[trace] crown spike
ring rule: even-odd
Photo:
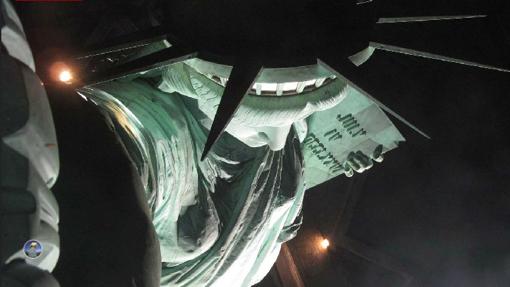
[[[233,117],[246,93],[250,90],[262,70],[262,65],[253,62],[248,61],[235,64],[231,72],[221,99],[206,142],[204,148],[201,158],[203,161],[212,147],[226,128]]]

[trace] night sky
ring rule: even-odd
[[[362,68],[366,76],[363,83],[372,94],[430,135],[433,139],[427,140],[392,118],[407,140],[397,149],[388,153],[384,162],[361,175],[348,179],[344,177],[333,180],[309,191],[305,198],[303,227],[297,238],[288,243],[306,286],[404,286],[407,279],[410,286],[508,286],[510,279],[510,151],[509,143],[510,123],[509,103],[510,74],[490,71],[381,52],[377,52]],[[55,274],[63,286],[126,286],[139,279],[144,269],[151,264],[142,254],[153,242],[143,240],[148,228],[143,208],[138,201],[128,160],[94,106],[62,87],[48,86],[59,141],[61,160],[61,173],[54,190],[60,205],[62,252]],[[503,14],[491,20],[474,20],[447,25],[431,24],[416,24],[408,29],[396,30],[388,37],[451,55],[458,55],[510,67],[510,18]],[[372,263],[345,248],[345,238],[365,245],[390,259],[403,269],[400,273]],[[313,240],[319,234],[331,239],[333,247],[321,256],[313,252]],[[405,35],[418,35],[415,41],[407,41]],[[39,41],[36,46],[45,46]]]
[[[327,183],[309,192],[305,201],[305,216],[304,231],[290,244],[307,286],[404,286],[404,278],[412,278],[408,286],[508,286],[510,279],[510,178],[509,119],[508,92],[510,88],[510,75],[391,54],[378,52],[366,65],[366,81],[379,91],[377,97],[430,135],[433,140],[427,140],[395,121],[407,139],[398,149],[387,154],[385,161],[357,178],[350,179],[342,178]],[[464,39],[473,46],[479,59],[499,58],[500,64],[509,64],[508,44],[501,46],[499,35],[488,29],[490,25],[469,25],[466,34],[471,33],[473,37]],[[367,262],[343,248],[340,234],[362,243],[398,263],[406,273],[406,277]],[[337,247],[323,258],[307,251],[317,233],[332,238]],[[345,219],[344,207],[352,192],[358,197],[349,205],[352,210]],[[427,30],[433,34],[439,30]]]

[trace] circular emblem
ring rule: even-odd
[[[29,240],[24,244],[23,249],[26,256],[30,258],[35,258],[39,257],[43,250],[43,246],[42,245],[39,241],[35,240]]]

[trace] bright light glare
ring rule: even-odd
[[[61,82],[63,82],[67,83],[71,81],[73,77],[70,71],[68,70],[61,70],[58,77]]]
[[[268,91],[275,92],[277,88],[277,83],[260,83],[262,92],[263,91]],[[256,89],[255,85],[254,84],[253,88]]]
[[[321,248],[323,249],[327,249],[329,247],[330,243],[328,239],[323,239],[320,243]]]

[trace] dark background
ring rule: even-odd
[[[349,179],[341,177],[308,191],[304,206],[304,224],[296,239],[288,244],[305,286],[510,286],[510,152],[508,144],[510,74],[490,71],[378,51],[361,69],[366,76],[363,80],[373,95],[428,133],[433,139],[428,141],[394,120],[408,141],[386,155],[385,161],[366,172]],[[149,227],[135,197],[129,165],[119,146],[92,104],[84,102],[67,87],[48,84],[48,91],[54,113],[61,154],[61,173],[54,191],[59,201],[61,212],[62,255],[55,273],[63,286],[127,286],[142,273],[141,255],[150,244],[140,245]],[[436,23],[416,24],[385,34],[388,38],[419,48],[510,67],[510,21],[506,9],[494,1],[386,1],[389,11],[421,11],[422,16],[439,7],[454,10],[459,7],[494,4],[498,8],[489,19],[462,21],[443,24]],[[116,15],[114,19],[135,20],[144,15],[144,9],[137,14],[133,7],[144,7],[142,1],[136,1],[122,9],[113,9],[106,4],[70,7],[71,3],[54,5],[17,3],[40,67],[56,55],[64,56],[80,49],[106,15]],[[328,237],[333,245],[326,252],[317,250],[318,237]]]
[[[433,140],[426,140],[394,120],[407,138],[407,142],[388,154],[385,161],[362,175],[352,179],[340,178],[309,191],[305,200],[305,221],[303,230],[290,245],[306,286],[407,286],[480,286],[508,286],[510,282],[510,240],[509,137],[508,93],[510,86],[509,74],[485,71],[450,64],[378,52],[364,67],[368,83],[378,91],[377,97],[430,134]],[[480,23],[463,23],[459,33],[465,38],[452,47],[458,55],[466,46],[481,59],[498,59],[501,65],[509,64],[508,43],[501,44],[502,34],[496,32],[494,23]],[[434,50],[458,36],[449,31],[441,31],[440,25],[423,24],[423,38],[431,34],[440,35],[436,43],[430,42],[424,46]],[[333,239],[334,251],[329,250],[326,254],[309,252],[318,233]],[[361,253],[344,241],[351,241],[365,245]],[[379,264],[370,263],[370,259],[379,257]],[[389,270],[398,265],[398,272]],[[507,28],[510,21],[504,20]],[[373,251],[378,256],[370,256]]]

